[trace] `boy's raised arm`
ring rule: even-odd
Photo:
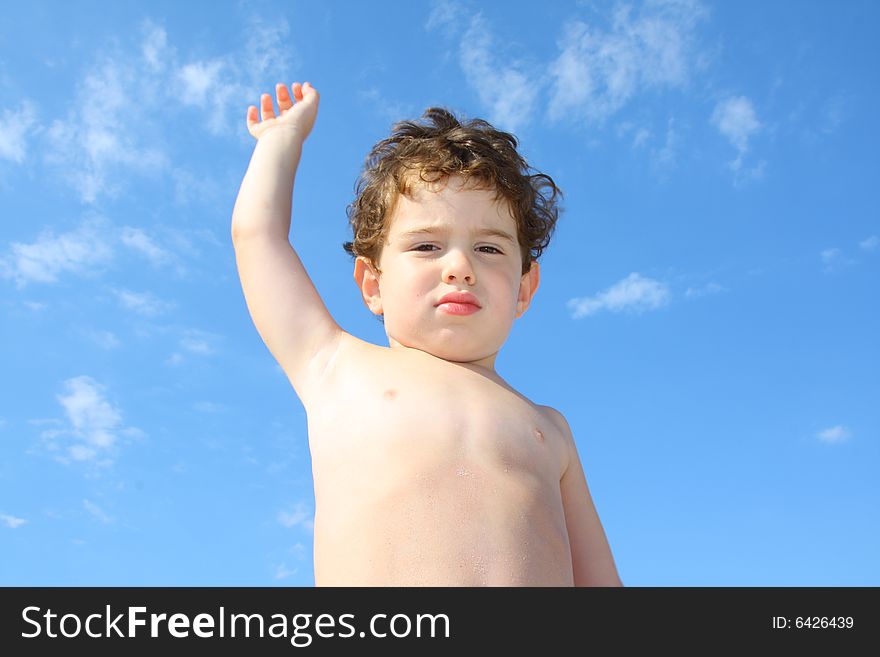
[[[234,207],[231,230],[238,271],[249,312],[260,335],[272,354],[284,370],[301,400],[305,401],[318,381],[343,332],[332,318],[292,246],[289,239],[292,191],[303,144],[314,124],[319,102],[318,93],[307,83],[302,86],[294,82],[292,99],[285,85],[277,85],[276,92],[280,114],[276,117],[269,94],[261,95],[261,121],[257,121],[257,107],[249,106],[247,114],[248,130],[257,142]]]

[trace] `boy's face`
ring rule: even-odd
[[[373,313],[384,315],[384,326],[392,349],[401,346],[418,349],[449,361],[475,363],[494,370],[494,358],[508,336],[513,321],[525,312],[538,285],[540,269],[535,261],[529,273],[521,274],[522,263],[515,222],[504,201],[495,201],[494,192],[464,187],[462,177],[450,177],[445,185],[414,185],[411,199],[401,194],[389,219],[389,230],[379,264],[382,273],[378,276],[363,257],[356,259],[355,276],[366,303]],[[454,314],[451,307],[438,304],[446,293],[463,291],[473,294],[480,307],[469,314]],[[483,232],[505,233],[508,237]]]

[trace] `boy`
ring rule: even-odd
[[[287,375],[306,410],[315,493],[314,550],[315,585],[355,586],[416,585],[439,586],[622,586],[602,527],[594,508],[569,426],[561,414],[550,407],[535,405],[514,390],[494,371],[494,360],[514,321],[526,311],[539,283],[538,257],[556,221],[555,186],[547,175],[524,176],[525,162],[516,154],[516,139],[479,120],[463,125],[444,109],[428,109],[433,128],[407,122],[396,124],[393,136],[374,146],[349,214],[355,235],[345,249],[356,258],[354,276],[368,309],[382,318],[390,347],[364,342],[343,331],[329,314],[289,241],[292,188],[303,145],[316,120],[320,94],[307,82],[276,86],[277,116],[270,95],[261,95],[260,121],[255,106],[248,107],[247,126],[257,143],[233,210],[232,237],[244,295],[256,329]],[[545,187],[554,191],[549,200],[539,193]]]

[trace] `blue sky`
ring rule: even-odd
[[[245,127],[245,109],[278,82],[311,81],[322,94],[318,121],[306,144],[294,191],[292,241],[338,324],[360,338],[387,346],[383,329],[362,304],[342,242],[350,238],[345,213],[363,157],[394,123],[438,104],[516,133],[526,158],[564,189],[564,211],[542,265],[541,288],[498,357],[497,371],[526,397],[562,410],[573,430],[589,483],[624,583],[632,586],[880,585],[880,312],[880,214],[877,206],[878,8],[875,2],[762,2],[534,3],[84,2],[18,2],[5,7],[0,34],[0,583],[20,585],[312,585],[313,498],[304,409],[251,324],[237,277],[229,233],[232,206],[254,145]]]

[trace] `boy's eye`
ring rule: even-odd
[[[415,251],[430,252],[423,247],[427,247],[427,249],[432,249],[436,246],[432,244],[422,244],[417,246],[413,250]],[[500,254],[504,254],[499,249],[493,246],[482,246],[477,249],[492,249],[492,252]]]

